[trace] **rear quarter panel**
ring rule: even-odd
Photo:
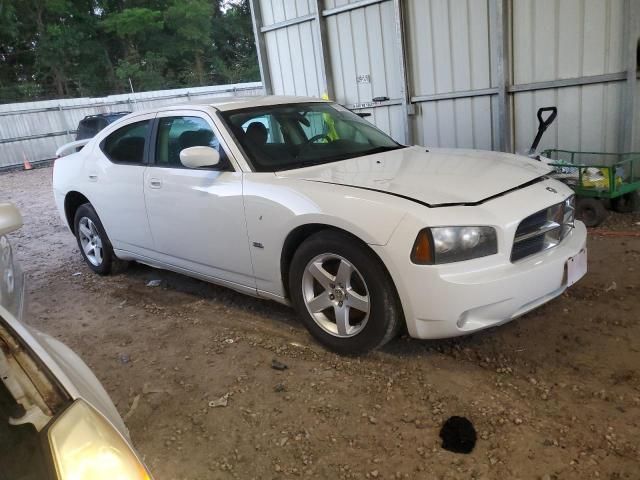
[[[71,191],[78,191],[86,196],[80,181],[87,153],[91,145],[87,145],[79,152],[56,159],[53,168],[53,178],[52,182],[54,198],[59,214],[65,225],[70,226],[67,221],[64,205],[66,195]]]

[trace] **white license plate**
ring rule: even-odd
[[[566,263],[567,281],[567,286],[571,286],[575,283],[585,275],[587,271],[587,251],[585,247],[578,254],[573,257],[569,258]]]

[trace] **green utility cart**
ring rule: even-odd
[[[609,200],[612,208],[619,212],[632,212],[637,205],[640,186],[640,152],[631,153],[584,152],[553,149],[544,150],[541,155],[555,171],[551,175],[571,187],[576,192],[576,216],[582,220],[587,226],[592,227],[599,225],[607,216],[607,211],[601,200]]]
[[[545,107],[536,111],[539,124],[537,134],[529,151],[529,156],[545,163],[554,168],[550,176],[563,182],[573,189],[576,195],[576,217],[583,221],[588,227],[595,227],[605,219],[608,213],[602,200],[608,200],[612,208],[619,212],[632,212],[640,201],[640,152],[628,153],[588,152],[554,149],[543,150],[540,155],[536,154],[537,147],[544,133],[557,117],[557,107]]]

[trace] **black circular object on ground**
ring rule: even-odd
[[[440,431],[440,436],[442,440],[442,448],[455,453],[462,453],[467,454],[471,452],[475,446],[477,438],[476,430],[471,422],[467,418],[458,416],[453,416],[445,421]]]

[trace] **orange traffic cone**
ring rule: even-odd
[[[32,170],[33,168],[33,167],[28,160],[25,153],[23,151],[23,160],[24,170]]]

